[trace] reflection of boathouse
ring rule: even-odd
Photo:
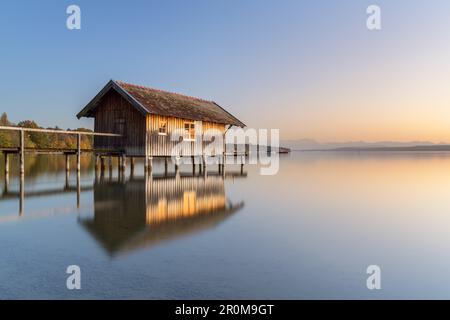
[[[152,246],[158,243],[195,233],[215,226],[223,221],[243,206],[243,203],[233,204],[227,199],[225,194],[224,177],[220,175],[196,176],[189,176],[177,175],[170,177],[166,176],[160,177],[132,179],[126,182],[104,182],[96,184],[94,188],[95,213],[93,218],[84,218],[81,222],[86,228],[101,244],[108,253],[112,255],[122,252]]]

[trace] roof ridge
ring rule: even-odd
[[[190,99],[199,101],[211,103],[216,103],[213,101],[191,96],[175,92],[164,90],[158,89],[151,87],[145,86],[127,82],[122,81],[118,80],[113,80],[120,85],[121,84],[129,85],[132,86],[143,89],[147,89],[163,93],[173,94],[176,95]]]

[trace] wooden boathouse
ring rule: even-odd
[[[122,156],[122,166],[125,166],[126,158],[145,157],[145,169],[151,169],[153,157],[164,157],[167,165],[167,158],[173,156],[173,148],[180,141],[172,141],[171,135],[175,130],[182,133],[183,147],[178,156],[183,157],[203,157],[203,152],[206,142],[201,142],[201,148],[195,147],[196,137],[203,137],[203,133],[209,129],[217,129],[225,136],[226,131],[232,126],[245,127],[245,124],[214,102],[179,94],[113,80],[110,80],[100,92],[77,114],[77,118],[86,117],[94,118],[94,132],[100,132],[116,134],[121,136],[94,136],[94,150],[114,150]],[[109,155],[96,152],[97,158]],[[223,157],[225,152],[223,147]]]

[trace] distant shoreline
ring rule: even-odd
[[[450,145],[421,145],[415,146],[393,147],[345,147],[325,149],[291,149],[292,151],[311,152],[445,152],[450,152]]]

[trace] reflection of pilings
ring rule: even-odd
[[[24,178],[24,174],[21,174],[20,177],[20,193],[19,210],[19,214],[22,215],[24,211],[24,197],[25,193]],[[21,132],[23,132],[22,130]]]

